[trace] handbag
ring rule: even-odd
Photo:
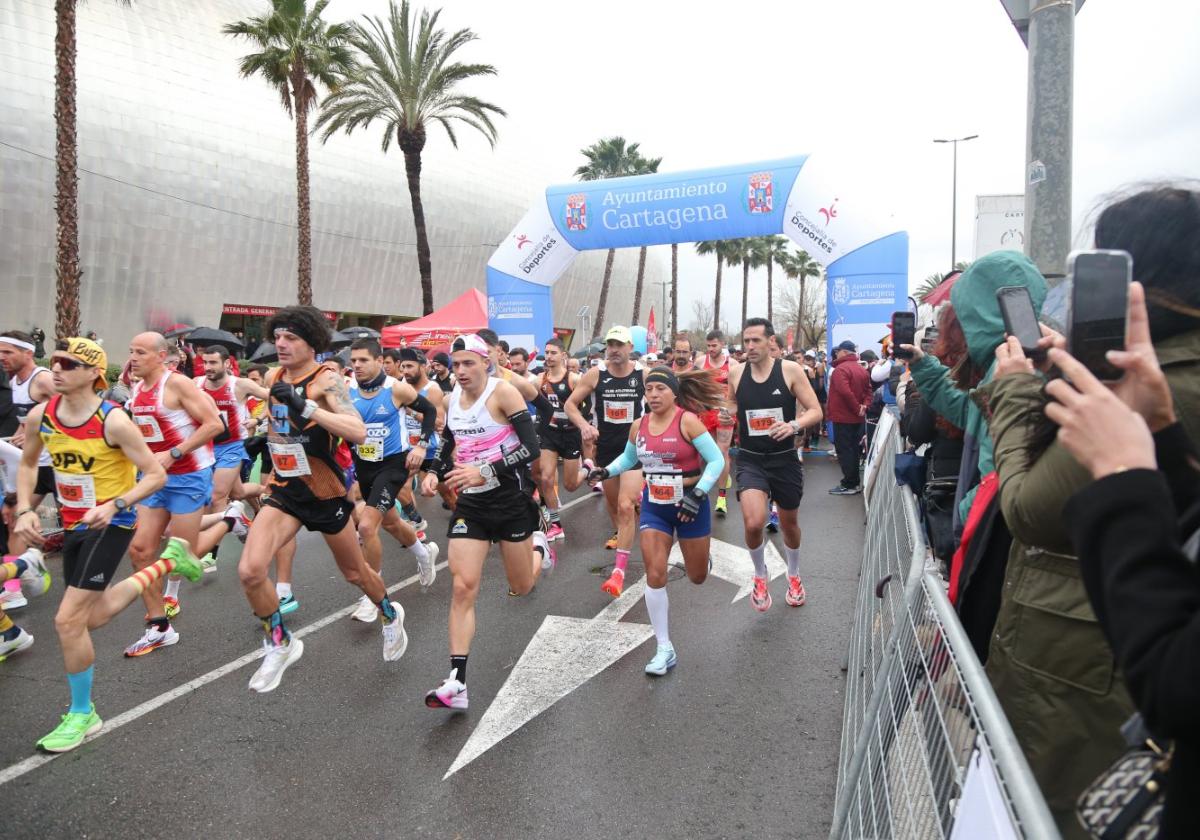
[[[1169,771],[1173,749],[1164,753],[1152,739],[1147,739],[1144,748],[1139,747],[1126,753],[1086,788],[1077,800],[1077,817],[1084,828],[1095,838],[1102,840],[1150,840],[1158,836],[1164,801],[1165,782]]]
[[[923,491],[926,483],[927,465],[926,457],[914,451],[906,451],[896,455],[894,462],[894,473],[898,486],[908,486],[913,493],[919,496]]]

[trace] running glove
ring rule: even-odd
[[[708,494],[694,485],[679,504],[680,510],[678,517],[682,522],[690,522],[697,518],[700,508],[708,499]]]
[[[270,388],[270,396],[282,405],[288,408],[292,425],[298,427],[303,427],[307,422],[307,418],[303,415],[307,408],[307,401],[304,396],[298,393],[292,385],[279,381]]]
[[[603,467],[595,467],[588,472],[587,476],[587,480],[589,483],[593,483],[606,480],[610,477],[609,471]]]

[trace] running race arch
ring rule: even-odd
[[[908,308],[908,234],[875,220],[859,192],[845,189],[849,172],[824,156],[804,156],[718,168],[571,183],[548,187],[544,199],[531,208],[490,258],[487,268],[488,317],[490,327],[514,346],[541,347],[553,336],[551,289],[580,251],[785,234],[825,266],[827,275],[828,339],[830,346],[849,338],[861,348],[875,344],[888,328],[892,311]],[[595,324],[594,332],[603,336],[609,325]]]

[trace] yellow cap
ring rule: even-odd
[[[612,327],[608,332],[605,338],[605,342],[612,341],[617,341],[624,344],[632,344],[633,340],[630,332],[628,328],[624,326],[617,325]]]
[[[108,386],[105,374],[107,363],[107,357],[105,352],[99,344],[86,338],[78,337],[66,338],[66,349],[56,349],[51,356],[68,356],[86,365],[97,368],[96,380],[93,386],[97,392],[104,391]]]

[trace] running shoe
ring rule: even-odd
[[[359,600],[358,605],[350,617],[354,620],[360,621],[366,623],[374,622],[378,616],[378,606],[372,602],[368,596],[364,595]]]
[[[598,483],[591,487],[591,492],[595,494],[601,494],[605,491],[603,491],[602,483]]]
[[[416,537],[421,543],[425,544],[429,543],[428,537],[426,531],[422,530],[415,530]]]
[[[264,639],[263,645],[265,649],[262,663],[250,680],[248,685],[250,689],[260,693],[267,693],[279,686],[284,670],[303,656],[304,645],[300,639],[290,638],[286,644],[274,645]]]
[[[0,609],[6,612],[25,607],[28,605],[28,600],[19,588],[12,590],[4,590],[0,595]]]
[[[617,546],[618,536],[618,532],[614,531],[613,535],[609,538],[605,544],[605,550],[615,550]]]
[[[198,582],[204,573],[201,561],[192,554],[190,546],[187,541],[177,537],[170,537],[166,547],[160,557],[174,560],[175,566],[173,573],[183,576],[191,582]]]
[[[773,533],[777,533],[779,529],[779,519],[777,510],[773,507],[771,509],[766,527],[768,532]]]
[[[426,546],[427,552],[427,558],[424,560],[418,558],[417,562],[418,568],[418,575],[420,586],[426,588],[432,586],[436,579],[437,571],[436,564],[440,551],[439,546],[435,543],[430,543]]]
[[[862,491],[861,487],[847,488],[839,484],[829,490],[829,495],[848,496],[860,494]]]
[[[411,523],[415,531],[422,532],[428,530],[428,522],[422,517],[417,520],[411,522]]]
[[[282,616],[297,610],[299,605],[298,601],[293,594],[290,593],[279,598],[278,610]]]
[[[602,591],[609,594],[615,598],[621,596],[623,589],[624,577],[624,573],[615,569],[608,579],[601,586]]]
[[[551,541],[564,540],[565,538],[565,533],[562,528],[560,523],[552,522],[549,528],[546,532],[547,539]]]
[[[725,495],[719,495],[714,508],[717,515],[723,518],[727,513],[727,500]]]
[[[645,667],[645,673],[653,675],[661,676],[666,674],[668,670],[676,666],[677,662],[677,656],[673,647],[670,643],[659,643],[655,655]]]
[[[44,563],[44,557],[42,552],[36,548],[29,548],[20,557],[26,562],[27,568],[19,577],[23,588],[36,596],[44,595],[49,589],[51,584],[51,576]]]
[[[232,532],[239,541],[245,543],[252,520],[247,516],[244,502],[235,500],[229,503],[224,514],[225,519],[233,519]]]
[[[171,646],[179,642],[179,635],[169,624],[166,631],[159,631],[155,626],[151,625],[146,628],[142,637],[125,649],[124,656],[128,658],[143,656],[163,647]]]
[[[546,533],[539,531],[535,531],[532,536],[532,542],[534,550],[541,550],[542,555],[541,568],[545,571],[551,570],[555,567],[557,558],[553,549],[550,545]]]
[[[36,747],[46,752],[59,753],[71,751],[80,745],[87,737],[100,731],[103,722],[92,705],[88,713],[69,712],[63,715],[60,724],[52,731],[37,742]]]
[[[179,615],[181,608],[177,598],[169,596],[164,596],[163,601],[163,611],[166,618],[173,619]]]
[[[798,607],[803,606],[806,602],[806,593],[800,577],[788,575],[788,590],[785,596],[785,602],[792,607]]]
[[[390,622],[381,616],[383,641],[383,661],[395,661],[400,659],[405,652],[408,644],[408,636],[404,628],[405,613],[403,607],[397,602],[392,601],[391,604],[397,616]]]
[[[424,700],[426,707],[436,709],[449,709],[464,710],[468,708],[468,693],[466,685],[454,678],[447,678],[435,689],[426,694]]]
[[[764,612],[770,608],[772,604],[772,599],[767,584],[766,578],[755,576],[752,579],[753,585],[753,589],[750,600],[754,609],[760,612]]]
[[[11,639],[7,639],[0,638],[0,663],[13,654],[24,650],[31,646],[34,641],[34,637],[22,628],[16,626],[17,634]]]
[[[211,574],[216,572],[218,568],[217,561],[211,552],[209,552],[199,559],[204,574]]]

